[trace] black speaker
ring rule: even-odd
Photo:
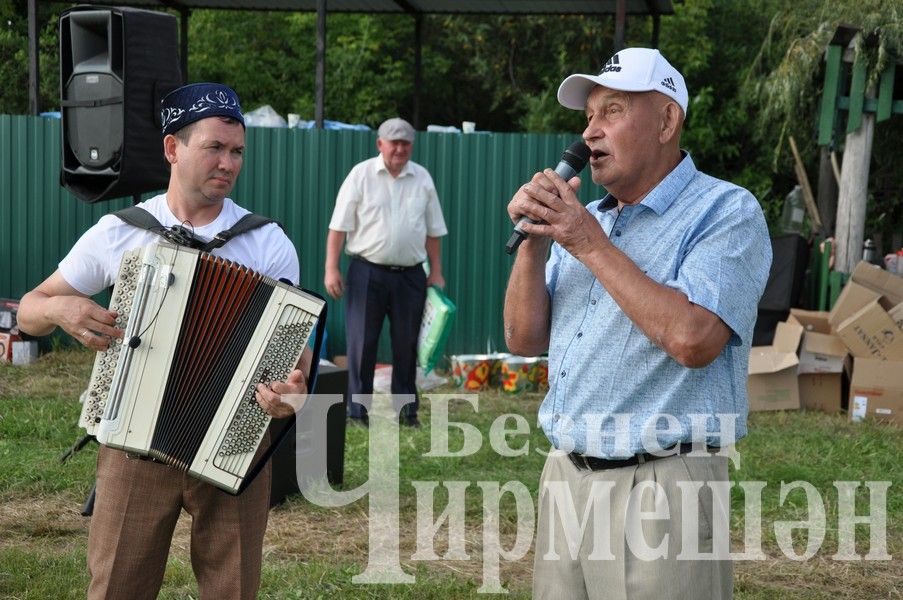
[[[758,305],[758,314],[754,332],[753,346],[770,345],[773,339],[777,323],[786,320],[790,309],[800,305],[800,298],[808,262],[809,250],[807,240],[798,234],[789,234],[771,238],[773,257],[768,280],[762,297]]]
[[[798,306],[804,277],[807,266],[809,250],[807,240],[798,234],[789,234],[771,238],[773,258],[768,280],[762,297],[758,305],[759,309],[775,311],[788,311],[792,307]]]
[[[60,51],[60,84],[62,123],[62,155],[61,184],[83,201],[93,202],[163,189],[168,185],[169,167],[163,155],[159,112],[160,98],[183,83],[179,63],[177,18],[171,15],[145,10],[117,7],[79,6],[62,12],[59,23]]]
[[[335,486],[341,486],[344,479],[344,461],[347,391],[347,370],[339,367],[319,366],[314,394],[334,394],[343,396],[343,401],[327,408],[325,437],[326,441],[326,474],[328,482]],[[295,432],[293,429],[272,456],[272,477],[270,507],[281,503],[289,496],[300,492],[296,475],[296,459],[297,449]],[[288,419],[274,419],[270,426],[270,434],[272,438],[285,427]]]

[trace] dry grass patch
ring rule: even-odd
[[[44,398],[69,398],[76,399],[81,392],[87,386],[96,353],[83,349],[76,348],[46,353],[31,365],[17,366],[0,363],[0,398],[9,398],[14,396]]]

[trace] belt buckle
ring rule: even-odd
[[[405,268],[405,267],[393,265],[387,265],[387,269],[392,272],[400,272],[406,269]]]

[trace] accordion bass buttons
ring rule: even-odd
[[[97,354],[89,386],[89,393],[82,414],[81,423],[89,429],[89,433],[93,433],[92,429],[101,419],[114,375],[117,362],[122,345],[117,340],[113,340],[108,349]],[[125,329],[128,323],[132,303],[137,285],[140,263],[140,259],[137,253],[126,253],[123,257],[108,309],[117,313],[115,323],[118,328]]]

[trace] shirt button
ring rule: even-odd
[[[560,374],[561,377],[565,377],[566,375],[566,371],[562,371]]]
[[[580,338],[581,338],[583,334],[582,332],[578,332],[577,336],[575,337]]]
[[[554,421],[556,422],[560,420],[560,414],[556,413],[554,416]]]
[[[621,236],[621,230],[619,229],[615,231],[615,236]]]
[[[590,303],[592,304],[590,305],[595,305],[597,301],[595,300],[597,299],[592,299]]]

